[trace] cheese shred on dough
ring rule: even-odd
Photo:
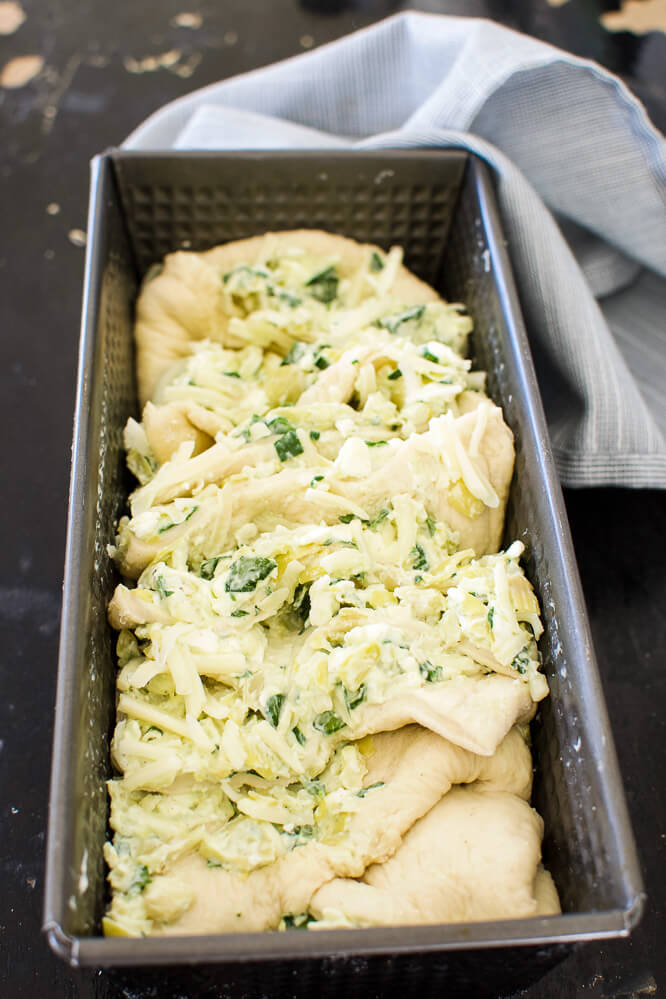
[[[111,551],[124,578],[109,605],[109,620],[118,633],[118,712],[111,753],[117,774],[109,783],[113,837],[104,847],[113,897],[104,924],[105,934],[131,936],[511,918],[559,911],[556,890],[540,863],[542,821],[529,806],[532,768],[526,726],[548,689],[536,644],[543,630],[536,598],[520,564],[521,542],[499,550],[514,456],[512,435],[465,354],[471,323],[462,304],[446,302],[402,266],[402,250],[364,246],[338,236],[307,230],[270,234],[196,253],[176,252],[147,274],[137,303],[136,342],[142,417],[124,429],[128,465],[138,480]]]

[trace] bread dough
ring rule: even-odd
[[[341,276],[353,273],[372,250],[382,253],[381,248],[322,231],[304,229],[271,233],[225,244],[201,253],[179,251],[166,256],[161,272],[143,285],[137,302],[135,334],[137,350],[137,372],[140,402],[142,406],[150,399],[160,378],[172,363],[188,354],[192,341],[210,339],[229,346],[238,345],[228,334],[228,316],[224,310],[221,297],[221,276],[238,265],[263,258],[268,248],[276,254],[294,247],[316,255],[337,258]],[[402,266],[393,285],[393,295],[405,305],[439,300],[438,293]]]
[[[191,906],[179,920],[152,931],[169,935],[276,929],[283,915],[304,913],[318,888],[337,876],[360,877],[370,863],[388,860],[400,846],[404,834],[446,794],[454,783],[480,781],[485,788],[505,788],[528,796],[531,783],[531,760],[528,748],[517,730],[511,730],[491,758],[477,756],[415,725],[373,737],[365,786],[383,783],[359,799],[358,811],[354,814],[343,842],[331,845],[319,842],[296,848],[281,860],[244,876],[209,867],[200,855],[192,854],[177,862],[168,874],[191,886],[194,896]]]
[[[339,925],[369,926],[426,923],[449,923],[507,919],[554,914],[561,910],[549,876],[540,866],[543,822],[527,802],[509,791],[476,786],[454,788],[409,830],[397,852],[384,863],[371,865],[360,880],[335,878],[317,890],[308,907],[315,918]]]
[[[310,914],[325,925],[364,925],[505,918],[557,911],[557,893],[540,863],[541,821],[529,806],[532,758],[520,731],[547,690],[536,645],[541,631],[537,603],[519,565],[522,543],[498,554],[514,459],[513,436],[500,411],[483,393],[484,377],[461,355],[472,321],[403,267],[399,247],[388,252],[320,231],[266,233],[200,253],[176,252],[145,280],[139,296],[135,330],[142,423],[130,420],[124,434],[129,466],[141,483],[130,498],[131,516],[120,521],[114,558],[137,588],[119,584],[107,612],[119,638],[118,719],[111,753],[122,776],[110,781],[112,842],[104,847],[113,895],[105,932],[168,935],[278,929],[284,917]]]

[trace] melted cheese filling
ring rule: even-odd
[[[470,520],[501,502],[478,457],[491,406],[482,394],[484,378],[463,355],[471,323],[460,306],[437,302],[406,308],[390,297],[401,253],[373,254],[351,279],[339,280],[335,261],[292,252],[239,266],[219,280],[234,348],[201,341],[163,377],[141,424],[131,419],[124,434],[129,466],[141,483],[131,497],[131,516],[122,519],[114,552],[120,564],[133,544],[149,551],[135,588],[118,586],[109,613],[118,630],[118,719],[111,749],[118,776],[109,782],[113,841],[104,848],[114,897],[104,926],[107,933],[143,934],[177,919],[192,901],[186,890],[168,879],[171,864],[196,852],[210,864],[246,875],[312,840],[344,846],[346,829],[362,798],[375,790],[365,786],[364,740],[369,710],[416,691],[427,691],[458,677],[476,677],[498,672],[523,680],[535,701],[547,694],[536,644],[542,630],[537,601],[519,565],[522,544],[482,557],[458,546],[458,534],[431,514],[425,468],[434,461],[451,506]],[[274,522],[260,529],[250,520],[228,533],[235,489],[274,488],[288,484],[275,494]],[[413,489],[366,500],[361,486],[395,457],[411,467]],[[463,443],[455,419],[472,408],[478,413],[472,438]],[[164,460],[165,414],[175,435]]]

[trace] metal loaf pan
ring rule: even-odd
[[[60,647],[57,710],[50,807],[44,929],[54,950],[74,966],[197,965],[198,995],[208,995],[203,982],[224,972],[240,983],[253,962],[251,982],[268,981],[274,996],[283,977],[294,995],[297,980],[309,995],[346,974],[382,989],[426,979],[439,986],[468,982],[478,996],[517,986],[555,962],[570,942],[626,935],[641,915],[642,887],[564,507],[489,172],[482,162],[463,151],[183,153],[108,152],[93,161],[91,198]],[[538,593],[546,629],[540,645],[551,691],[532,727],[536,773],[534,804],[545,820],[544,858],[555,879],[564,909],[561,916],[497,922],[341,931],[246,934],[184,938],[104,939],[99,930],[107,898],[102,847],[107,835],[106,779],[110,776],[109,743],[115,716],[114,638],[106,622],[106,607],[117,578],[106,550],[132,484],[124,466],[121,431],[128,416],[137,415],[132,336],[133,307],[139,283],[149,266],[179,247],[197,250],[269,230],[304,227],[325,229],[385,247],[402,244],[407,265],[450,299],[465,301],[474,320],[474,364],[489,371],[488,388],[515,434],[517,458],[506,523],[506,542],[518,537],[526,543],[526,570]]]

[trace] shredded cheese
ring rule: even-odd
[[[170,925],[192,904],[192,892],[168,872],[173,859],[191,852],[244,876],[312,840],[345,848],[345,831],[365,789],[368,720],[377,708],[452,681],[501,671],[526,684],[535,700],[547,693],[536,644],[541,631],[538,603],[518,563],[523,546],[480,557],[463,549],[441,511],[463,509],[470,522],[500,505],[483,453],[495,409],[481,393],[483,378],[463,355],[471,324],[462,307],[437,301],[413,305],[395,298],[403,251],[367,251],[355,273],[343,272],[339,259],[280,249],[275,241],[256,258],[219,275],[220,299],[229,321],[224,345],[207,340],[192,343],[190,352],[161,378],[150,415],[154,426],[170,427],[170,458],[159,462],[144,425],[130,419],[124,434],[128,463],[139,481],[113,550],[122,569],[140,564],[136,589],[117,588],[111,620],[124,626],[119,635],[118,718],[112,749],[118,773],[109,783],[113,840],[105,849],[113,895],[105,932],[133,935]],[[476,416],[462,431],[472,398]]]

